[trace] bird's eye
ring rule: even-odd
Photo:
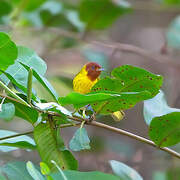
[[[95,66],[90,67],[93,69],[91,70],[95,70]]]

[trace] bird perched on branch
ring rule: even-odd
[[[94,62],[89,62],[82,67],[81,71],[77,74],[73,80],[73,90],[76,92],[83,94],[89,93],[90,92],[92,87],[98,82],[99,78],[99,77],[101,73],[104,69],[98,64]],[[124,112],[122,111],[118,111],[113,113],[112,114],[112,118],[113,116],[114,120],[119,121],[124,118]]]

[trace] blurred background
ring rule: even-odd
[[[127,1],[123,0],[51,0],[0,0],[0,31],[8,32],[16,44],[26,46],[35,50],[40,57],[46,61],[48,68],[46,76],[61,97],[72,91],[72,79],[79,71],[83,65],[89,61],[95,61],[102,65],[106,70],[102,76],[108,74],[115,67],[125,64],[130,64],[144,68],[154,73],[164,75],[164,84],[162,89],[165,93],[168,104],[172,107],[180,108],[180,64],[179,60],[180,56],[180,0],[131,0]],[[82,171],[98,170],[111,173],[111,170],[108,161],[113,159],[124,163],[136,169],[142,176],[146,180],[180,180],[180,161],[167,154],[149,146],[123,136],[101,129],[87,126],[89,136],[91,140],[91,150],[82,152],[74,153],[79,163],[79,169]],[[143,103],[139,103],[133,108],[125,112],[126,115],[124,119],[118,123],[113,121],[111,117],[107,116],[98,118],[98,121],[120,128],[124,129],[144,137],[148,137],[148,127],[144,121],[143,114]],[[0,164],[14,160],[30,160],[37,164],[40,160],[38,154],[33,151],[29,152],[22,150],[15,150],[15,151],[0,154]],[[0,120],[0,129],[11,130],[18,132],[24,132],[32,129],[31,125],[20,119],[14,119],[11,121]],[[67,145],[76,129],[75,127],[63,129],[62,135]],[[53,101],[44,89],[36,82],[34,87],[41,98],[45,98],[50,101]],[[174,147],[180,153],[180,146]]]

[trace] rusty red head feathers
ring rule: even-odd
[[[100,65],[94,62],[89,62],[91,63],[87,63],[86,66],[87,75],[89,78],[89,79],[93,81],[97,79],[101,73],[102,69],[103,70]]]

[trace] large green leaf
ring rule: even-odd
[[[13,104],[11,103],[4,103],[2,106],[2,108],[0,112],[0,119],[4,119],[4,120],[8,121],[12,120],[15,114],[15,108]]]
[[[143,180],[143,178],[132,168],[128,166],[123,163],[113,160],[112,161],[111,159],[110,164],[115,175],[119,176],[121,180]]]
[[[5,0],[1,0],[0,3],[0,17],[8,14],[11,12],[12,8],[10,4],[10,3]]]
[[[28,121],[29,122],[33,124],[37,121],[38,117],[38,112],[32,108],[31,108],[27,106],[12,100],[6,98],[5,102],[14,104],[15,108],[15,116],[16,116]]]
[[[166,34],[166,38],[167,40],[168,46],[170,46],[177,49],[180,49],[180,16],[177,16],[171,23]]]
[[[1,167],[0,168],[1,172],[2,171],[6,176],[7,174],[8,180],[33,180],[33,179],[29,174],[26,168],[26,166],[25,162],[12,162],[8,163],[4,165]]]
[[[35,149],[35,143],[33,139],[28,136],[24,135],[20,136],[7,139],[1,140],[0,141],[0,151],[7,152],[18,149],[18,148],[29,149]],[[14,135],[18,134],[18,133],[11,131],[4,130],[0,130],[0,138],[1,138]]]
[[[44,162],[49,166],[52,171],[56,171],[56,167],[52,164],[51,160],[54,160],[63,170],[65,169],[69,169],[76,170],[77,168],[77,162],[73,156],[70,151],[66,150],[60,150],[57,140],[55,129],[53,129],[50,125],[48,121],[45,123],[41,123],[35,127],[34,134],[34,138],[37,145],[37,148],[43,162]]]
[[[69,144],[70,149],[74,151],[79,151],[87,149],[90,149],[90,144],[89,146],[90,141],[86,130],[85,128],[79,128],[75,133]]]
[[[38,72],[33,69],[32,68],[33,75],[42,85],[52,96],[54,99],[54,100],[58,101],[59,96],[53,87],[48,81],[45,77],[41,76]],[[27,72],[28,70],[29,72],[30,66],[28,66],[23,63],[21,63],[22,66],[26,68]]]
[[[162,116],[153,118],[153,119],[151,122],[149,130],[149,134],[150,138],[154,141],[157,146],[162,147],[171,146],[176,144],[180,142],[180,112],[173,112]]]
[[[111,74],[118,81],[114,81],[118,83],[119,83],[117,87],[115,87],[114,88],[115,84],[113,85],[113,89],[115,88],[117,92],[136,92],[147,91],[151,92],[152,96],[152,97],[156,95],[161,87],[163,82],[163,80],[162,76],[151,73],[144,69],[130,65],[124,65],[113,69],[113,70]],[[94,85],[98,88],[98,84]],[[102,87],[102,89],[105,89],[107,87]]]
[[[26,70],[19,62],[21,62],[25,64],[30,67],[31,67],[36,70],[39,74],[44,75],[47,69],[47,66],[45,62],[32,50],[25,47],[19,46],[18,49],[18,57],[16,60],[15,64],[11,65],[6,71],[8,73],[20,84],[26,87],[27,83],[28,72]],[[1,79],[6,83],[10,82],[9,81],[5,76],[6,75],[1,75],[0,78]],[[9,52],[10,54],[12,53],[10,52]]]
[[[152,119],[155,117],[161,116],[172,112],[180,112],[180,109],[174,108],[169,107],[166,101],[163,91],[160,90],[160,91],[154,98],[150,99],[144,101],[144,118],[146,122],[149,125],[150,124]]]
[[[0,32],[0,69],[2,70],[6,70],[10,65],[14,64],[16,57],[17,59],[17,55],[18,53],[17,48],[15,44],[9,37],[6,33]]]
[[[156,75],[149,72],[143,69],[129,65],[124,65],[113,69],[112,74],[111,72],[112,77],[106,77],[100,80],[93,86],[92,91],[93,92],[103,93],[104,92],[116,92],[116,94],[121,94],[120,98],[113,99],[112,101],[108,101],[104,106],[102,102],[101,103],[97,103],[91,104],[94,110],[95,109],[96,110],[101,109],[101,113],[106,114],[111,113],[117,111],[121,109],[128,109],[134,106],[137,102],[151,98],[157,94],[158,93],[163,81],[162,76]]]
[[[121,93],[110,91],[103,91],[101,92],[96,92],[98,93],[93,92],[85,95],[81,94],[75,92],[71,93],[65,97],[60,97],[59,99],[59,103],[62,105],[73,104],[75,108],[79,108],[84,106],[90,103],[94,110],[102,114],[107,114],[118,111],[118,110],[123,109],[128,109],[132,107],[138,102],[151,97],[151,95],[148,91],[140,92],[130,92],[124,93],[126,92]]]
[[[90,172],[86,172],[74,171],[67,170],[63,171],[63,172],[68,180],[95,180],[119,180],[119,177],[113,175],[100,172],[96,171]],[[53,179],[64,180],[64,179],[61,174],[62,173],[55,173],[57,174],[52,174]]]
[[[119,16],[124,14],[130,11],[131,10],[130,5],[127,1],[121,1],[118,3],[116,3],[111,0],[81,0],[81,1],[79,9],[79,15],[81,20],[87,24],[87,28],[90,29],[103,29],[109,27]]]

